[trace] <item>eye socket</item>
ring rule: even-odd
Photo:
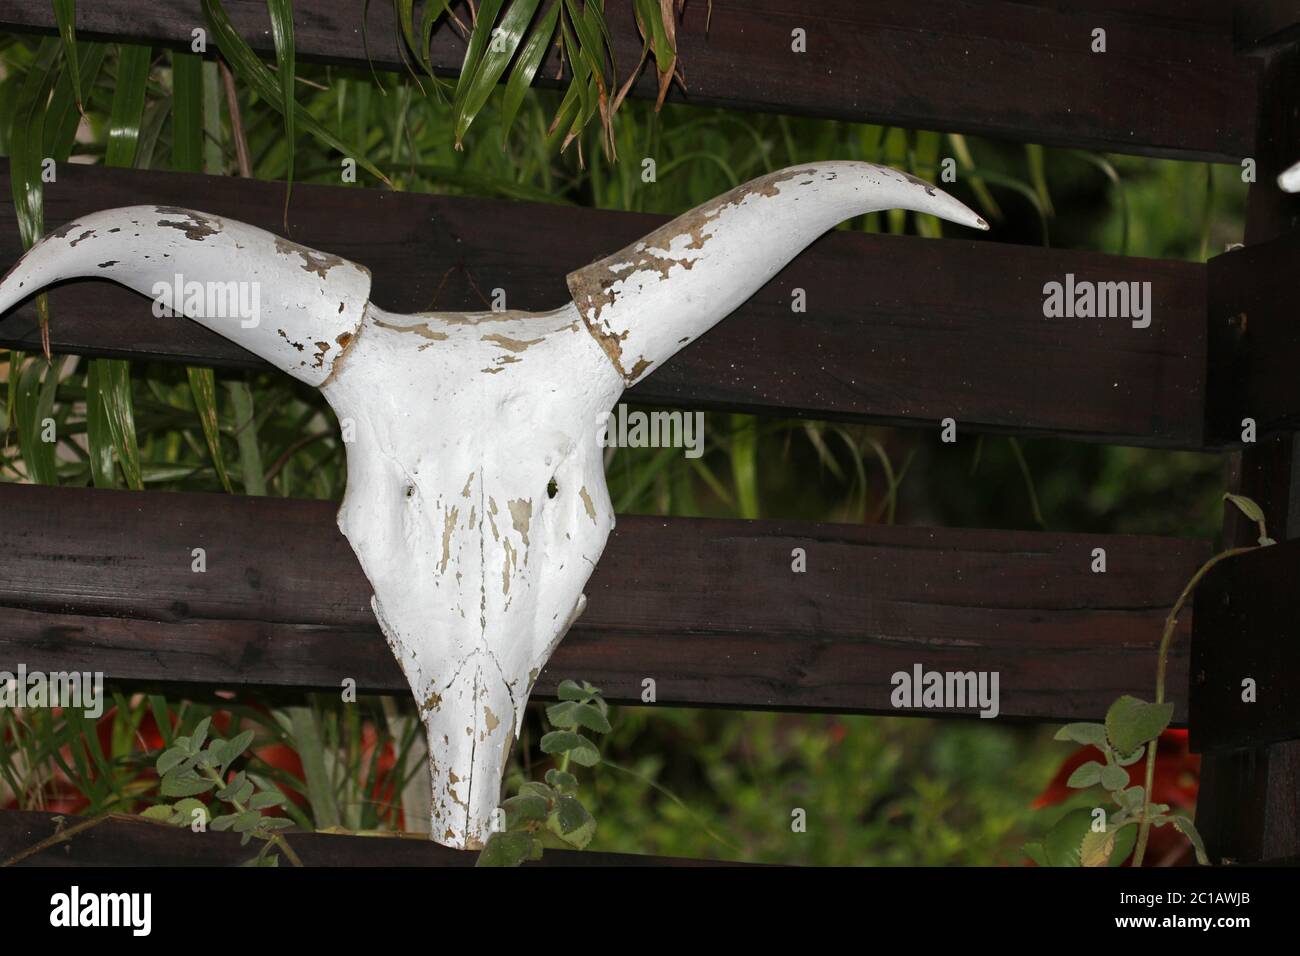
[[[547,495],[548,499],[554,499],[558,493],[558,485],[556,479],[552,476],[547,485]]]

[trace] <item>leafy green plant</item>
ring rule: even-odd
[[[1170,812],[1169,805],[1152,803],[1158,739],[1170,723],[1175,705],[1165,700],[1168,655],[1180,613],[1203,577],[1221,561],[1276,543],[1268,536],[1262,508],[1248,497],[1227,493],[1223,497],[1259,526],[1258,545],[1226,549],[1206,560],[1188,581],[1165,621],[1158,654],[1155,702],[1148,702],[1129,695],[1120,696],[1108,709],[1104,724],[1082,722],[1067,724],[1058,731],[1055,739],[1098,748],[1106,762],[1088,761],[1077,768],[1066,783],[1070,788],[1087,789],[1100,784],[1118,808],[1114,813],[1100,808],[1079,808],[1067,813],[1049,830],[1042,842],[1025,844],[1024,852],[1040,866],[1118,866],[1133,853],[1133,866],[1142,866],[1151,827],[1172,825],[1190,839],[1200,865],[1210,864],[1204,844],[1190,816]],[[1130,786],[1129,767],[1145,757],[1145,784]]]
[[[279,831],[293,826],[292,819],[264,815],[261,811],[285,804],[284,795],[277,789],[240,771],[227,781],[226,774],[232,763],[244,754],[255,738],[253,731],[247,730],[230,739],[216,737],[207,742],[211,718],[204,717],[189,736],[178,737],[158,757],[155,766],[160,778],[161,796],[181,798],[177,803],[151,806],[141,816],[185,827],[198,824],[216,831],[232,830],[242,835],[241,844],[246,845],[255,838],[264,842],[257,855],[244,864],[254,866],[278,866],[278,857],[270,850],[277,846],[295,866],[303,865]],[[208,805],[198,797],[210,793],[228,812],[213,816]]]
[[[450,94],[455,147],[461,150],[465,134],[490,98],[508,69],[502,111],[502,136],[508,132],[549,48],[555,47],[571,78],[547,131],[548,146],[558,141],[562,152],[594,118],[600,120],[602,148],[611,159],[617,154],[612,120],[649,54],[655,57],[660,89],[655,108],[661,106],[673,78],[681,76],[673,41],[682,4],[637,0],[632,11],[644,41],[639,61],[619,88],[603,0],[509,0],[481,0],[468,27],[455,15],[448,0],[425,0],[417,22],[415,0],[393,0],[401,52],[422,68],[436,96],[446,98],[449,86],[436,75],[429,46],[433,29],[445,15],[466,38],[465,56]]]
[[[519,785],[517,793],[502,803],[499,813],[504,828],[492,833],[481,852],[476,865],[491,867],[510,867],[541,858],[548,835],[561,845],[582,849],[590,843],[596,831],[596,820],[577,796],[578,778],[568,770],[572,764],[589,768],[601,763],[600,749],[582,731],[609,734],[608,706],[599,689],[588,683],[564,680],[556,691],[560,701],[546,708],[546,719],[554,729],[543,736],[540,743],[542,753],[556,757],[556,766],[546,771],[543,782],[525,780]]]
[[[1048,832],[1041,843],[1026,844],[1024,852],[1040,866],[1119,866],[1133,851],[1144,818],[1159,827],[1171,823],[1191,839],[1199,861],[1207,864],[1204,847],[1191,819],[1181,814],[1169,814],[1169,805],[1149,803],[1145,786],[1130,786],[1128,767],[1140,761],[1149,748],[1153,753],[1157,739],[1168,725],[1174,711],[1173,703],[1150,703],[1125,694],[1109,707],[1104,724],[1083,722],[1067,724],[1058,731],[1055,739],[1093,746],[1101,751],[1105,762],[1089,761],[1077,768],[1067,781],[1070,788],[1085,789],[1100,785],[1112,800],[1116,809],[1078,808],[1064,815]]]

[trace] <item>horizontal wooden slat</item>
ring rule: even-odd
[[[229,832],[192,833],[189,829],[113,817],[18,863],[23,867],[182,866],[236,866],[255,855],[261,845],[241,846],[241,835]],[[478,853],[455,850],[423,839],[362,837],[337,834],[288,832],[285,838],[306,867],[466,867],[475,865]],[[0,811],[0,861],[6,860],[56,834],[56,821],[62,821],[62,831],[72,828],[87,819],[79,816],[57,816],[46,811]],[[541,861],[526,866],[735,866],[729,863],[658,856],[548,849]]]
[[[1189,11],[1165,16],[1167,5],[1112,3],[1024,3],[1001,0],[824,0],[816,5],[779,0],[716,0],[692,6],[676,36],[690,91],[672,97],[696,104],[792,113],[1015,138],[1058,145],[1235,161],[1254,152],[1257,64],[1232,52],[1225,25],[1198,2]],[[142,40],[189,49],[192,29],[204,25],[199,0],[98,0],[77,5],[79,33],[89,37]],[[295,40],[300,57],[365,68],[361,5],[355,0],[318,0],[295,9]],[[370,61],[379,69],[401,70],[391,4],[371,3],[368,24]],[[236,27],[265,56],[274,49],[262,0],[225,0]],[[55,23],[50,5],[29,0],[0,0],[0,29],[53,31]],[[616,6],[609,17],[615,55],[623,70],[637,61],[641,44],[628,4]],[[432,62],[443,73],[459,69],[464,42],[444,25],[433,35]],[[1093,30],[1106,29],[1106,53],[1092,53]],[[792,52],[792,30],[806,30],[806,52]],[[636,87],[639,95],[653,94],[653,77],[648,70]],[[554,61],[543,65],[538,77],[554,76]]]
[[[1300,539],[1294,539],[1225,561],[1210,571],[1198,586],[1195,599],[1195,626],[1192,638],[1189,743],[1195,752],[1216,752],[1300,739],[1300,647],[1296,641],[1296,625],[1300,618],[1300,592],[1295,585],[1300,576]],[[1243,680],[1255,681],[1255,701],[1243,701]]]
[[[893,423],[954,418],[960,425],[1163,447],[1201,448],[1204,428],[1205,336],[1205,267],[1199,264],[997,244],[961,238],[933,240],[838,231],[821,238],[731,316],[627,394],[631,401]],[[501,287],[511,308],[550,309],[567,300],[565,273],[622,247],[664,222],[663,217],[514,202],[302,185],[295,187],[290,228],[295,241],[351,258],[373,269],[376,304],[395,311],[486,307],[480,296]],[[153,318],[148,300],[102,281],[69,284],[52,295],[51,339],[57,351],[245,367],[260,364],[251,354],[191,322]],[[46,190],[46,229],[97,209],[145,203],[191,206],[281,232],[282,184],[66,164]],[[1151,327],[1137,330],[1126,319],[1043,318],[1043,285],[1070,275],[1094,281],[1151,282]],[[33,348],[39,342],[34,301],[0,322],[0,345]],[[12,203],[6,192],[0,202],[0,265],[13,261],[21,252]],[[807,312],[791,312],[791,289],[805,289]]]
[[[1300,7],[1292,0],[1234,0],[1232,5],[1235,39],[1238,47],[1243,50],[1253,50],[1293,42],[1300,36]]]
[[[1210,328],[1209,369],[1207,379],[1208,441],[1241,442],[1243,418],[1254,418],[1259,433],[1300,429],[1300,377],[1296,373],[1296,359],[1300,354],[1300,329],[1294,314],[1295,277],[1300,266],[1300,236],[1292,235],[1252,245],[1210,259],[1207,271]]]
[[[891,676],[900,670],[999,671],[1001,716],[1038,719],[1099,719],[1114,698],[1125,691],[1149,696],[1163,615],[1207,552],[1206,542],[1163,538],[622,516],[587,590],[589,607],[539,679],[538,690],[548,695],[563,677],[589,678],[617,702],[640,703],[643,679],[655,679],[659,704],[891,713]],[[335,689],[348,677],[365,691],[408,692],[369,609],[370,588],[334,522],[332,502],[170,493],[134,493],[2,484],[0,508],[6,516],[5,548],[0,553],[0,669],[101,670],[112,680]],[[1172,660],[1171,689],[1186,680],[1181,649]],[[1107,548],[1107,572],[1091,572],[1093,547]],[[791,572],[792,549],[805,548],[808,571]],[[191,551],[205,548],[207,572],[191,571]]]

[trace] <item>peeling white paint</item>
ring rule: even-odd
[[[337,518],[373,588],[372,609],[419,705],[429,742],[433,839],[450,846],[473,849],[486,841],[511,744],[519,731],[532,683],[586,602],[582,592],[615,522],[603,471],[598,427],[623,391],[732,311],[821,233],[848,217],[888,208],[909,208],[984,229],[983,220],[947,195],[896,170],[864,163],[832,162],[797,167],[762,177],[680,217],[632,246],[568,276],[574,301],[550,312],[391,314],[369,302],[369,273],[349,262],[295,245],[254,227],[193,211],[147,206],[103,211],[79,220],[36,245],[0,284],[0,313],[52,282],[83,275],[110,278],[143,293],[178,272],[200,280],[254,280],[262,283],[263,320],[252,330],[222,316],[188,315],[305,382],[319,387],[339,416],[357,424],[347,455],[348,487]]]

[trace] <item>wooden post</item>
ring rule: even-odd
[[[1209,755],[1203,757],[1197,823],[1213,861],[1251,862],[1300,855],[1300,741]],[[1276,175],[1300,157],[1300,48],[1293,42],[1267,51],[1260,92],[1259,138],[1256,151],[1257,179],[1250,189],[1245,243],[1254,244],[1291,233],[1300,221],[1300,199],[1279,190]],[[1292,433],[1263,440],[1230,457],[1230,489],[1255,499],[1264,510],[1270,534],[1278,540],[1300,537],[1300,444]],[[1253,524],[1243,520],[1234,508],[1227,508],[1224,527],[1224,547],[1253,544],[1258,533]]]

